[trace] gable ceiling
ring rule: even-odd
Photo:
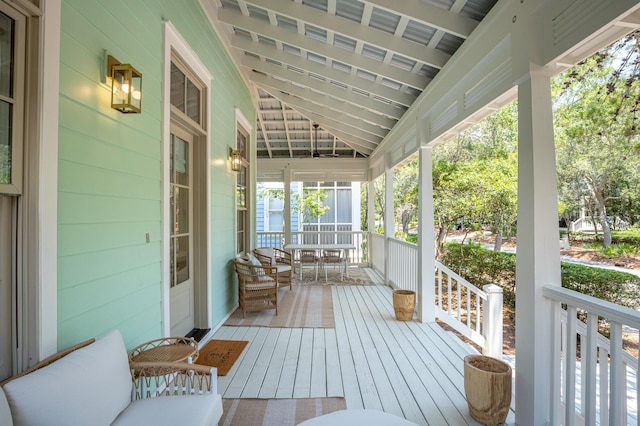
[[[258,106],[256,129],[258,158],[309,158],[314,156],[360,158],[369,156],[495,4],[495,0],[203,0],[209,9],[214,8],[217,21],[213,24],[225,34],[223,38],[244,78],[249,82]],[[316,134],[313,123],[319,124]]]

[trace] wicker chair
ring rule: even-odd
[[[337,266],[340,270],[341,277],[341,281],[343,280],[344,270],[346,266],[346,260],[342,256],[342,251],[335,249],[324,249],[322,253],[322,265],[324,269],[325,273],[325,281],[327,281],[327,269],[329,265]]]
[[[299,265],[300,280],[302,280],[302,273],[304,264],[313,264],[315,269],[315,278],[317,282],[318,276],[318,271],[320,264],[321,259],[317,254],[316,250],[310,249],[302,249],[300,252],[300,267]]]
[[[276,248],[258,248],[253,250],[253,253],[263,266],[272,266],[277,268],[278,282],[279,288],[284,287],[288,285],[290,290],[292,289],[292,257],[289,252]]]
[[[235,269],[238,275],[239,293],[239,304],[243,312],[243,317],[246,317],[246,312],[251,312],[271,309],[275,309],[277,316],[278,312],[278,276],[276,267],[266,266],[261,265],[260,262],[252,263],[237,258],[233,260]]]

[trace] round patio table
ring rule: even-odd
[[[197,359],[199,353],[198,348],[198,342],[192,338],[184,337],[168,337],[149,341],[136,347],[129,352],[129,362],[187,362],[191,363]]]

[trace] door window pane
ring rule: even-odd
[[[174,156],[173,165],[175,169],[175,183],[182,185],[189,185],[189,143],[183,140],[178,137],[175,137],[175,152]]]
[[[197,86],[193,84],[190,80],[187,80],[187,85],[186,102],[187,106],[186,111],[187,116],[196,122],[200,124],[200,91]]]
[[[11,134],[12,132],[11,126],[12,120],[12,105],[4,101],[0,101],[0,184],[11,184],[12,182],[11,164],[12,152]]]
[[[186,77],[184,73],[173,63],[171,63],[171,75],[170,90],[171,92],[170,97],[170,103],[183,112],[185,111],[185,81]]]
[[[13,74],[14,66],[13,62],[14,52],[14,20],[1,12],[0,14],[0,94],[7,97],[13,97]]]
[[[189,232],[189,189],[185,188],[175,187],[174,192],[175,220],[175,234],[184,234]]]
[[[189,238],[190,237],[186,236],[175,238],[175,248],[176,270],[176,285],[177,285],[189,279]]]

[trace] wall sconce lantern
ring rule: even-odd
[[[112,79],[111,102],[111,107],[123,113],[141,113],[141,96],[142,74],[129,64],[122,64],[109,54],[108,59],[107,67],[109,75]]]
[[[240,151],[229,148],[229,156],[231,163],[231,170],[235,172],[239,172],[241,169],[242,163],[241,159],[242,160]]]

